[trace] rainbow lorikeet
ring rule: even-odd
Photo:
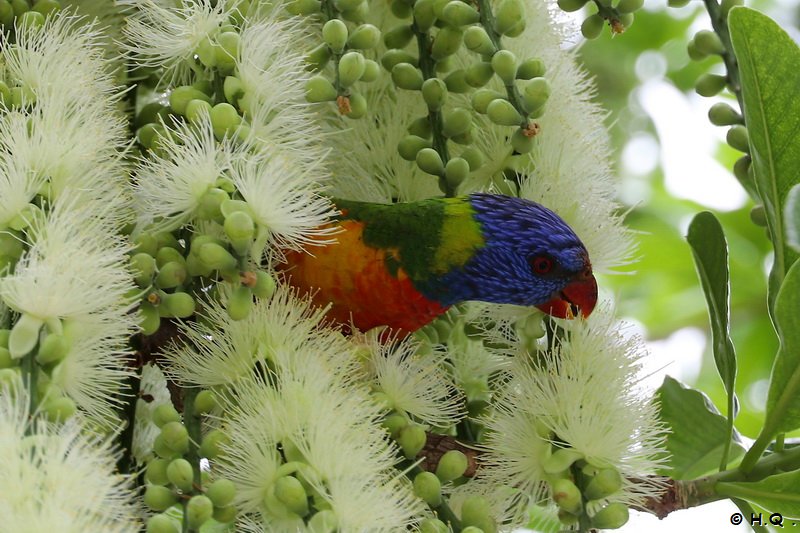
[[[475,193],[465,197],[432,199],[390,205],[341,200],[334,201],[342,213],[333,224],[342,228],[334,244],[310,247],[304,252],[289,251],[283,268],[292,286],[313,293],[313,301],[319,305],[332,304],[328,317],[346,326],[351,324],[363,331],[383,324],[405,335],[420,328],[458,302],[476,300],[536,307],[556,317],[589,316],[597,301],[597,287],[586,249],[571,228],[554,212],[532,201],[501,195]]]

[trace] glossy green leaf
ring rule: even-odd
[[[784,222],[786,226],[787,236],[787,244],[795,251],[800,252],[800,184],[792,187],[788,193],[784,214]]]
[[[773,311],[777,292],[788,270],[797,258],[799,254],[787,245],[783,210],[789,190],[800,180],[800,136],[800,101],[797,97],[797,89],[800,85],[800,49],[789,36],[773,20],[750,8],[736,7],[729,13],[728,22],[732,43],[739,66],[744,106],[744,116],[748,130],[755,174],[756,188],[764,205],[770,236],[775,249],[774,263],[770,276],[770,307]]]
[[[762,507],[772,513],[780,513],[785,519],[800,518],[800,470],[774,475],[757,482],[720,482],[716,484],[715,489],[720,494],[730,497],[743,499]]]
[[[670,455],[666,466],[659,473],[675,479],[693,479],[709,473],[717,469],[723,454],[730,440],[728,426],[725,417],[721,416],[709,399],[701,392],[687,387],[668,375],[656,393],[660,406],[660,417],[670,430],[667,439],[667,449]],[[745,452],[740,444],[738,433],[734,433],[733,440],[730,444],[729,458],[733,459]]]

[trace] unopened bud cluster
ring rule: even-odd
[[[604,25],[608,24],[613,35],[622,33],[634,23],[634,13],[643,6],[645,0],[558,0],[557,5],[566,12],[573,12],[587,7],[586,11],[588,15],[581,24],[581,33],[587,39],[596,39],[601,33]]]
[[[22,29],[43,26],[47,17],[52,14],[60,10],[62,7],[60,0],[35,0],[32,2],[29,0],[0,0],[0,25],[2,25],[4,31],[12,30],[16,27]]]

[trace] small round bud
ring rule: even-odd
[[[364,23],[369,12],[369,8],[366,1],[361,0],[357,8],[349,10],[343,10],[341,13],[341,17],[345,20],[359,24]],[[354,0],[354,3],[358,2],[358,0]]]
[[[486,62],[482,62],[470,66],[465,71],[465,81],[471,86],[475,88],[483,87],[491,79],[494,74],[494,70],[492,67],[491,63]]]
[[[693,39],[696,47],[698,51],[705,55],[720,55],[725,52],[725,48],[720,38],[715,32],[708,30],[700,30],[695,35]]]
[[[414,65],[418,63],[417,59],[409,53],[402,50],[392,49],[385,52],[381,58],[381,64],[386,70],[390,72],[393,70],[394,66],[400,63],[408,63]]]
[[[181,86],[176,88],[170,93],[169,98],[170,108],[176,113],[185,116],[187,107],[190,101],[197,99],[211,103],[211,98],[201,91],[191,86]]]
[[[479,25],[475,25],[466,29],[464,33],[464,43],[468,49],[476,53],[487,56],[493,55],[498,50],[485,30],[485,29]]]
[[[385,33],[384,34],[383,39],[387,49],[401,49],[406,47],[411,41],[414,35],[412,27],[409,25],[401,25],[393,28]]]
[[[337,92],[332,83],[327,79],[322,76],[315,76],[307,80],[305,87],[305,95],[307,102],[316,103],[335,100],[337,96]]]
[[[472,115],[466,108],[456,108],[444,113],[442,132],[446,137],[454,137],[465,133],[471,128],[472,122]]]
[[[700,51],[697,47],[694,39],[690,39],[687,44],[687,53],[691,60],[696,61],[701,61],[708,57],[708,55]]]
[[[138,312],[140,320],[139,324],[142,334],[146,336],[154,334],[160,326],[160,315],[158,309],[148,302],[143,302],[139,304]]]
[[[361,93],[351,92],[349,99],[350,111],[345,115],[351,119],[358,119],[362,117],[366,114],[368,108],[366,99]]]
[[[375,81],[379,76],[380,72],[380,68],[379,64],[375,61],[367,59],[364,65],[364,71],[360,79],[360,81],[369,83]]]
[[[161,458],[154,458],[148,462],[145,473],[145,481],[154,485],[166,485],[169,481],[167,474],[167,467],[171,462]]]
[[[212,126],[215,136],[222,137],[228,132],[239,126],[242,122],[242,118],[234,107],[228,103],[218,103],[211,108],[209,114]]]
[[[420,90],[423,84],[424,79],[420,70],[408,63],[399,63],[393,67],[391,72],[393,81],[399,88],[409,90]]]
[[[767,220],[764,205],[760,204],[753,207],[750,211],[749,215],[752,222],[756,225],[762,227],[767,227]]]
[[[344,54],[340,59],[338,68],[339,76],[339,82],[342,87],[348,87],[360,79],[364,72],[365,68],[365,58],[360,52],[352,51]]]
[[[623,526],[629,520],[629,510],[627,506],[622,503],[616,502],[608,505],[595,514],[591,519],[591,523],[592,527],[600,529],[617,529]]]
[[[306,64],[307,64],[306,69],[312,71],[318,71],[325,67],[331,58],[332,54],[331,50],[327,45],[323,43],[313,49],[305,58]]]
[[[172,261],[163,265],[159,270],[158,274],[155,279],[155,286],[161,289],[167,289],[174,288],[184,283],[188,275],[188,273],[184,262],[176,262]]]
[[[752,177],[749,172],[751,168],[752,159],[749,155],[745,155],[737,160],[734,164],[733,171],[736,178],[743,182],[751,180]]]
[[[456,69],[447,75],[444,80],[447,89],[451,92],[461,94],[470,91],[470,87],[466,80],[466,72],[462,69]]]
[[[421,472],[414,477],[413,484],[414,493],[431,507],[438,507],[442,502],[441,482],[437,476],[430,472]]]
[[[494,26],[498,33],[505,35],[512,36],[514,28],[518,26],[520,21],[524,19],[524,8],[522,0],[501,0],[495,12],[495,22]]]
[[[253,306],[253,297],[251,289],[248,287],[241,285],[232,291],[227,303],[227,311],[230,317],[235,321],[242,320],[248,317]]]
[[[614,468],[602,468],[592,478],[586,486],[583,492],[585,498],[591,500],[604,498],[618,491],[622,486],[622,478],[618,470]]]
[[[170,483],[185,493],[192,490],[194,474],[191,464],[186,459],[180,458],[173,459],[167,466],[166,471],[167,477]]]
[[[197,256],[200,261],[213,270],[228,270],[236,267],[237,261],[225,248],[218,244],[213,242],[202,244],[197,251]]]
[[[523,129],[519,128],[512,134],[511,141],[512,146],[517,153],[522,154],[528,153],[533,149],[534,143],[534,138],[525,134]]]
[[[362,24],[355,29],[349,37],[347,45],[350,49],[363,50],[372,49],[376,47],[380,39],[380,30],[375,26],[371,24]]]
[[[161,427],[161,436],[165,445],[176,452],[181,453],[188,451],[189,441],[188,433],[184,425],[179,422],[168,422]]]
[[[26,30],[40,28],[44,26],[45,22],[45,18],[43,14],[35,11],[29,11],[22,14],[17,20],[17,26],[21,29]]]
[[[305,16],[317,14],[321,11],[321,4],[320,0],[294,0],[285,6],[287,10],[291,15],[303,15]]]
[[[471,101],[473,109],[480,113],[485,114],[487,111],[489,104],[493,101],[499,98],[504,98],[501,93],[488,89],[479,89],[473,93]]]
[[[713,74],[704,74],[699,77],[695,87],[697,93],[702,96],[709,97],[714,96],[724,89],[727,83],[727,77],[725,76]]]
[[[470,496],[464,500],[461,510],[461,520],[462,526],[478,528],[485,533],[494,533],[498,530],[495,521],[492,517],[489,503],[484,496]]]
[[[422,449],[426,442],[426,434],[424,429],[418,425],[409,425],[402,429],[398,434],[397,441],[403,451],[406,458],[411,459],[415,457]]]
[[[447,96],[447,87],[445,83],[438,78],[431,78],[426,80],[425,80],[421,87],[423,99],[424,99],[429,110],[434,111],[438,111],[444,103]]]
[[[276,498],[280,501],[292,512],[300,516],[304,516],[309,513],[308,502],[308,496],[303,486],[298,479],[292,476],[282,476],[276,481],[274,489]]]
[[[507,50],[500,50],[492,56],[491,63],[493,70],[506,85],[512,84],[516,78],[517,64],[516,56],[511,52]]]
[[[224,523],[229,523],[233,522],[236,518],[238,511],[236,507],[232,505],[221,507],[214,507],[213,517],[217,522]]]
[[[459,0],[454,0],[447,3],[442,11],[441,19],[446,23],[452,26],[458,27],[473,24],[479,22],[481,16],[476,9],[470,5]]]
[[[602,31],[603,25],[605,21],[599,14],[593,14],[586,18],[581,25],[581,34],[587,39],[591,40],[597,38]]]
[[[213,504],[207,496],[203,495],[195,495],[190,498],[186,505],[186,517],[189,528],[193,530],[197,530],[213,516]]]
[[[244,88],[243,84],[239,78],[234,76],[227,76],[224,81],[223,86],[223,92],[226,99],[231,105],[237,105],[238,101],[244,94]]]
[[[398,152],[402,158],[408,161],[416,161],[417,153],[424,148],[431,148],[431,142],[415,135],[408,135],[402,139],[398,145]]]
[[[582,507],[582,498],[581,493],[577,486],[570,480],[565,478],[561,478],[554,481],[551,485],[552,497],[556,504],[562,509],[571,513],[577,513]]]
[[[276,283],[274,278],[269,273],[262,271],[258,271],[256,274],[256,282],[253,288],[253,294],[258,298],[266,299],[272,296],[276,288]]]
[[[517,69],[516,75],[516,79],[527,80],[544,76],[546,69],[544,62],[540,59],[536,58],[532,58],[522,62]]]
[[[238,32],[234,31],[227,31],[220,33],[217,37],[217,45],[214,50],[215,53],[216,67],[224,72],[232,70],[235,66],[239,53],[239,49],[241,38]]]
[[[469,147],[463,151],[460,155],[460,157],[467,161],[470,171],[474,171],[480,168],[483,164],[484,160],[484,156],[478,149],[473,147]]]
[[[436,475],[441,481],[446,482],[456,479],[462,476],[468,467],[468,460],[465,454],[458,450],[451,450],[442,455],[436,469]]]
[[[436,15],[434,11],[434,0],[417,0],[413,6],[413,13],[414,19],[418,28],[421,32],[427,32],[433,25],[436,21]]]
[[[220,430],[216,429],[209,432],[202,440],[199,451],[201,456],[210,459],[218,457],[221,451],[221,446],[229,441],[226,435]]]
[[[0,346],[0,369],[4,369],[16,366],[19,360],[14,360],[16,359],[11,358],[10,352],[8,351],[7,347]]]
[[[167,509],[177,502],[177,496],[172,490],[164,486],[156,485],[149,485],[146,489],[143,498],[143,500],[146,506],[156,511],[163,511]]]
[[[420,169],[430,174],[440,176],[444,175],[444,165],[438,152],[431,148],[423,148],[416,154],[416,162]]]
[[[182,454],[173,450],[164,444],[164,440],[162,435],[158,434],[155,438],[153,442],[153,450],[156,455],[160,458],[165,459],[170,461],[175,458],[180,457]]]
[[[171,403],[164,403],[157,406],[152,413],[152,420],[154,424],[160,428],[166,424],[172,422],[180,422],[181,418],[180,415]]]
[[[461,45],[463,32],[459,29],[446,26],[440,29],[434,38],[431,48],[431,55],[436,61],[441,60],[457,52]]]
[[[152,516],[147,520],[146,527],[146,533],[180,533],[180,528],[173,519],[165,514],[158,514],[153,516]]]
[[[184,292],[175,292],[171,294],[163,294],[159,308],[159,312],[162,317],[169,318],[185,318],[194,314],[196,303],[192,295]]]
[[[311,533],[333,533],[337,531],[338,525],[338,520],[335,513],[329,509],[324,509],[315,513],[308,522],[308,527]]]
[[[62,335],[52,333],[45,336],[43,340],[40,342],[37,354],[35,359],[41,364],[48,364],[58,362],[65,358],[70,351],[72,344],[69,339]]]
[[[218,479],[212,483],[207,487],[206,494],[211,500],[215,507],[224,507],[230,504],[234,499],[236,492],[236,488],[234,483],[227,479]]]
[[[451,530],[445,523],[440,520],[433,518],[425,518],[419,525],[419,533],[447,533]]]
[[[709,109],[708,116],[711,123],[718,126],[724,126],[738,124],[742,124],[742,116],[738,113],[729,105],[723,102],[718,102]]]
[[[445,167],[445,175],[448,185],[455,189],[466,179],[469,174],[470,170],[468,162],[464,159],[460,157],[456,157],[449,160]]]
[[[749,152],[749,138],[747,128],[742,125],[735,125],[728,130],[726,138],[728,144],[735,149],[744,152]]]
[[[583,7],[587,2],[587,0],[558,0],[557,3],[562,10],[566,12],[572,12],[577,11]]]
[[[632,13],[642,8],[645,0],[620,0],[616,8],[618,12],[623,14]]]
[[[427,139],[431,138],[431,126],[429,120],[427,116],[423,116],[416,119],[409,125],[408,132],[411,134]]]
[[[533,114],[537,114],[536,111],[541,111],[547,100],[551,92],[551,88],[548,80],[542,77],[538,77],[530,80],[525,87],[523,95],[523,103],[526,110]]]
[[[208,390],[203,390],[199,392],[195,398],[193,406],[195,412],[203,414],[211,412],[217,405],[215,392]]]
[[[77,412],[77,406],[73,400],[66,396],[55,396],[51,395],[46,398],[41,407],[48,419],[53,422],[64,422]]]
[[[516,125],[520,125],[523,119],[519,113],[510,102],[501,98],[499,98],[492,101],[486,109],[487,115],[491,121],[499,125],[511,126]]]
[[[572,448],[559,448],[543,461],[541,465],[544,471],[549,474],[558,474],[571,467],[574,462],[584,458],[584,455],[580,452]]]
[[[348,31],[344,22],[336,18],[326,21],[322,29],[323,41],[329,46],[334,53],[341,53],[345,47],[348,37]]]
[[[226,216],[223,226],[225,233],[232,242],[241,241],[251,241],[255,233],[255,224],[252,217],[247,212],[241,211],[237,211]]]

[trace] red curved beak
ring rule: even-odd
[[[588,317],[596,305],[598,294],[597,282],[590,270],[587,270],[566,286],[550,300],[535,307],[555,317],[573,319],[579,314],[584,318]]]

